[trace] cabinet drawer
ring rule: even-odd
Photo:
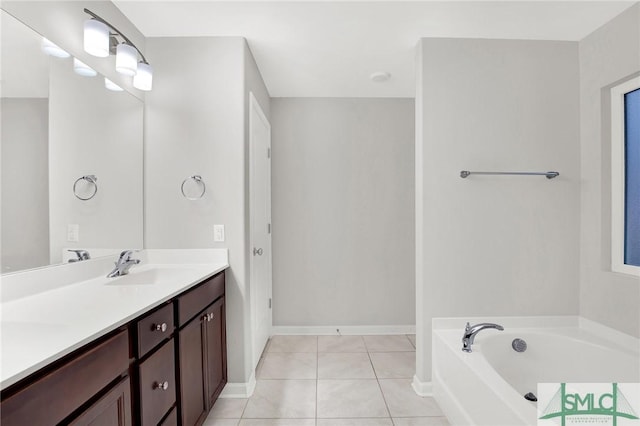
[[[160,425],[161,426],[178,426],[177,409],[173,408],[169,415],[164,419]]]
[[[3,426],[9,426],[13,425],[22,426],[27,425],[32,426],[57,424],[127,370],[129,366],[129,343],[128,332],[125,330],[71,359],[63,365],[53,370],[35,382],[2,402],[1,407],[1,422]]]
[[[142,426],[157,425],[174,403],[176,399],[175,374],[174,349],[174,343],[171,339],[140,365],[139,370],[140,407],[142,422]]]
[[[137,345],[139,358],[143,357],[145,354],[164,340],[170,337],[173,331],[174,325],[173,304],[168,304],[163,307],[153,312],[144,318],[138,321],[137,326],[138,338]]]
[[[209,279],[194,289],[184,295],[179,297],[178,302],[178,312],[179,326],[182,326],[216,299],[224,294],[225,288],[225,277],[224,271]]]

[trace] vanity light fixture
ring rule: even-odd
[[[120,73],[128,76],[132,76],[136,75],[137,71],[137,63],[138,65],[136,50],[133,46],[125,43],[117,45],[116,54],[116,71]]]
[[[118,92],[124,91],[123,90],[123,88],[122,88],[107,78],[105,76],[105,88],[111,91]]]
[[[84,22],[84,48],[86,52],[98,57],[106,57],[110,54],[116,54],[116,71],[124,75],[133,76],[133,86],[140,90],[146,91],[150,91],[152,87],[152,68],[142,53],[133,42],[120,31],[104,19],[89,10],[85,8],[83,11],[92,17]],[[115,86],[122,90],[120,87],[110,82]]]
[[[41,47],[42,51],[48,55],[60,58],[69,58],[70,54],[46,38],[42,37]]]
[[[84,22],[84,50],[91,55],[99,57],[108,57],[110,52],[110,35],[109,28],[105,23],[95,19],[89,19]]]
[[[91,77],[97,76],[97,72],[87,65],[75,57],[73,61],[73,66],[74,72],[82,76]]]
[[[140,62],[137,65],[137,72],[133,79],[133,86],[140,90],[146,91],[150,91],[152,88],[152,80],[153,76],[152,71],[152,67],[148,63]]]

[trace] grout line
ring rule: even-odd
[[[247,398],[246,400],[239,419],[238,424],[239,425],[241,419],[244,418],[244,415],[249,402],[250,398]],[[257,386],[257,380],[259,379],[256,379],[256,388]],[[254,392],[255,394],[255,390],[254,388]]]
[[[359,354],[366,353],[372,369],[374,373],[374,378],[369,380],[375,379],[382,396],[388,416],[387,418],[390,420],[392,425],[396,424],[390,412],[390,409],[381,385],[379,377],[372,360],[372,353],[403,353],[415,352],[415,350],[389,351],[377,352],[371,352],[363,336],[359,336],[363,341],[365,348],[365,352],[319,352],[319,335],[315,336],[316,344],[316,375],[315,379],[316,383],[315,408],[314,424],[317,426],[320,419],[319,418],[318,406],[319,396],[318,392],[319,388],[319,356],[321,353],[332,354]],[[270,381],[315,380],[313,379],[302,379],[282,378],[280,379],[260,379],[260,381]],[[247,398],[246,402],[242,411],[241,417],[238,421],[238,426],[244,417],[250,398]],[[287,353],[291,354],[296,353],[313,353],[313,351],[308,352],[268,352],[271,353]],[[413,344],[407,335],[403,335],[408,339],[411,346],[413,347]],[[265,349],[262,358],[266,358],[267,352]],[[366,380],[364,379],[343,379],[346,380]],[[330,380],[343,380],[339,378]],[[439,417],[437,416],[429,416],[432,417]],[[383,419],[384,417],[379,418]]]
[[[381,395],[385,404],[385,407],[393,425],[393,420],[391,416],[390,410],[380,383],[375,367],[371,358],[371,353],[367,350],[367,354],[373,370],[376,381],[376,382],[381,393]],[[366,341],[365,344],[366,346]]]

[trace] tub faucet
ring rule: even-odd
[[[124,250],[120,255],[118,259],[115,263],[115,268],[106,277],[111,278],[116,277],[128,274],[130,267],[136,264],[140,264],[140,260],[131,258],[131,256],[134,252],[134,250]]]
[[[467,322],[465,328],[462,340],[463,345],[461,350],[467,352],[472,352],[471,347],[478,332],[485,329],[491,329],[504,330],[504,328],[500,325],[492,323],[481,323],[471,326],[469,322]]]

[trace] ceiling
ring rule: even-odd
[[[415,45],[421,37],[485,38],[578,41],[635,3],[610,1],[374,1],[287,1],[283,2],[261,1],[144,1],[114,0],[115,4],[146,37],[185,36],[242,36],[246,38],[271,96],[276,97],[414,97],[415,87],[414,69]],[[373,82],[369,76],[378,70],[392,74],[386,82]]]

